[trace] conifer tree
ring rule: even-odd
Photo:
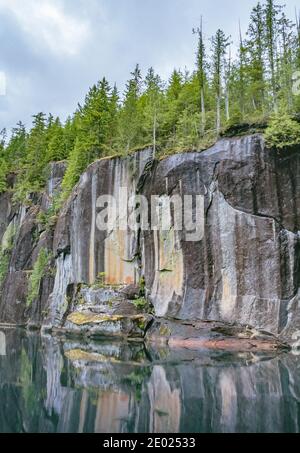
[[[216,131],[218,136],[221,128],[221,105],[223,89],[223,83],[222,83],[224,72],[224,59],[226,54],[226,50],[229,45],[229,37],[227,37],[223,31],[219,29],[216,33],[211,39],[212,45],[212,83],[213,91],[215,96],[216,102]]]
[[[197,30],[193,30],[193,33],[197,33],[198,35],[197,61],[197,74],[199,82],[200,97],[201,119],[200,132],[203,136],[205,129],[206,124],[205,105],[205,94],[206,72],[206,60],[205,47],[203,33],[203,22],[201,16],[200,26]]]
[[[27,135],[26,131],[25,126],[20,120],[12,130],[11,137],[6,150],[7,159],[9,170],[13,172],[18,170],[22,165],[26,154],[26,143]]]
[[[154,156],[156,151],[157,137],[158,127],[159,125],[163,99],[162,98],[162,82],[159,76],[155,74],[154,69],[151,67],[148,71],[145,80],[145,92],[142,100],[143,104],[144,116],[144,122],[143,120],[146,136],[146,142],[152,142],[153,146]]]
[[[230,119],[230,89],[232,74],[232,66],[231,53],[231,49],[229,48],[228,60],[226,61],[225,62],[225,108],[226,120],[229,121]]]
[[[57,117],[54,121],[51,128],[48,139],[47,153],[46,158],[47,162],[64,160],[66,157],[66,147],[64,137],[64,130],[62,126],[59,118]]]
[[[300,12],[298,13],[296,9],[296,27],[295,46],[295,59],[296,65],[295,65],[298,70],[300,70]]]
[[[77,182],[81,174],[85,169],[89,163],[98,158],[106,155],[107,147],[110,137],[112,118],[112,105],[111,90],[107,81],[104,77],[98,84],[93,86],[86,97],[84,106],[79,108],[76,117],[78,124],[77,131],[77,135],[74,147],[71,151],[68,160],[68,168],[63,181],[63,187],[68,193]]]
[[[72,117],[68,117],[65,123],[64,128],[64,144],[65,148],[66,158],[68,158],[71,152],[74,148],[77,134],[78,118],[78,113],[77,113]]]
[[[118,144],[119,122],[119,109],[120,111],[119,104],[120,100],[117,86],[115,84],[111,92],[109,100],[110,127],[109,130],[108,138],[108,142],[107,143],[109,148],[112,150],[116,148]]]
[[[264,50],[265,34],[264,15],[264,11],[260,2],[251,10],[250,22],[247,34],[248,39],[246,43],[247,50],[249,54],[249,66],[248,68],[250,80],[250,96],[251,102],[250,109],[255,111],[257,110],[263,112],[265,105],[265,73]]]
[[[141,86],[142,80],[139,65],[136,65],[135,71],[131,73],[132,77],[127,83],[124,96],[124,103],[123,108],[121,114],[120,122],[121,144],[127,152],[132,148],[138,144],[141,133],[141,119],[138,102],[141,91]]]
[[[246,96],[247,74],[247,49],[243,37],[240,22],[239,25],[239,41],[238,58],[238,62],[233,66],[233,70],[236,72],[235,87],[235,93],[237,94],[236,103],[236,112],[235,112],[239,119],[243,118],[245,113]]]
[[[178,120],[179,110],[179,99],[182,91],[183,85],[183,76],[180,70],[175,69],[172,73],[168,82],[165,92],[165,103],[164,114],[161,119],[161,130],[163,134],[163,140],[165,144],[169,142],[169,143],[174,141],[176,137],[176,124]]]
[[[275,4],[275,0],[267,0],[264,8],[265,24],[265,43],[267,51],[267,57],[268,65],[270,76],[270,82],[272,97],[272,104],[276,112],[278,108],[277,98],[278,88],[278,81],[276,69],[277,59],[278,58],[277,51],[278,30],[279,24],[278,17],[279,13],[282,8],[281,6]]]
[[[166,94],[168,99],[171,101],[177,100],[181,92],[183,85],[183,76],[180,70],[175,69],[172,73],[172,74],[169,80],[169,84],[168,85]]]
[[[286,16],[283,11],[281,17],[278,22],[279,41],[279,48],[280,62],[278,66],[279,77],[278,75],[280,89],[281,101],[286,105],[289,112],[291,112],[293,105],[292,90],[293,68],[293,47],[294,35],[293,31],[294,25]]]
[[[41,112],[33,116],[33,126],[31,130],[27,141],[25,163],[24,167],[26,170],[26,179],[28,184],[32,184],[32,188],[35,190],[38,189],[44,180],[43,168],[44,168],[46,161],[46,150],[47,140],[46,133],[47,129],[46,124],[46,117],[44,113]]]

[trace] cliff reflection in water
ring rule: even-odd
[[[142,345],[110,344],[106,343],[82,344],[24,333],[13,330],[7,330],[0,335],[0,432],[147,432],[151,433],[204,432],[300,432],[300,357],[291,354],[269,357],[250,354],[200,353],[184,351],[148,350]]]

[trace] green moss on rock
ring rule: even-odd
[[[116,323],[127,319],[132,321],[140,323],[146,323],[146,318],[142,315],[127,316],[123,315],[113,315],[99,314],[95,314],[91,312],[74,312],[68,316],[67,321],[79,326],[106,323]]]

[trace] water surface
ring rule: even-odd
[[[256,354],[202,353],[184,350],[180,351],[146,348],[143,344],[130,345],[104,342],[88,344],[25,333],[21,331],[0,329],[0,432],[87,432],[112,433],[145,432],[149,433],[226,432],[300,432],[300,356],[289,354],[270,356]]]

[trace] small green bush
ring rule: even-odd
[[[40,251],[36,261],[29,279],[29,289],[27,299],[27,306],[30,307],[35,299],[37,299],[39,295],[40,286],[42,278],[46,275],[48,265],[51,258],[51,254],[43,247]]]
[[[59,194],[52,198],[51,204],[47,211],[42,211],[38,214],[37,219],[38,223],[42,225],[46,230],[53,228],[56,224],[60,210],[61,210],[63,204],[63,200],[61,196],[61,194]]]
[[[265,132],[265,137],[266,145],[271,148],[282,149],[291,146],[300,144],[300,124],[292,118],[289,114],[284,111],[279,111],[278,113],[272,116],[268,127]]]
[[[132,302],[136,308],[141,310],[146,308],[145,307],[147,306],[147,302],[145,298],[142,297],[142,298],[137,299]]]

